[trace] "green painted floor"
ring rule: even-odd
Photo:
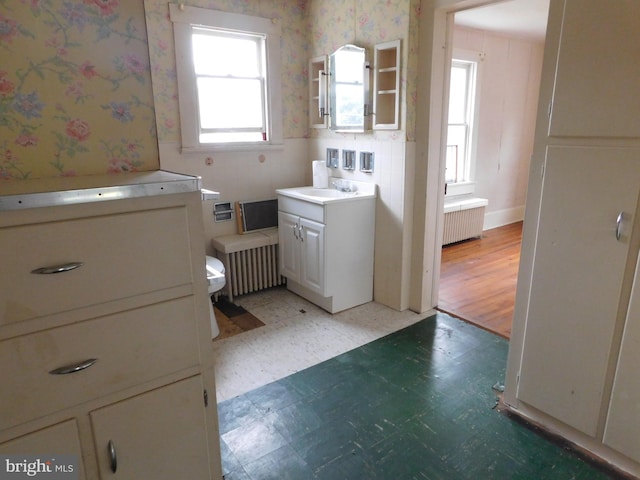
[[[389,480],[422,479],[596,479],[615,478],[566,449],[539,435],[496,409],[496,393],[491,388],[504,379],[508,345],[506,340],[440,313],[405,329],[285,378],[218,404],[225,480],[310,479]]]

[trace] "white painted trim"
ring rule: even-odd
[[[476,182],[470,182],[448,183],[447,186],[445,199],[448,198],[463,195],[473,194],[475,192],[475,188]]]
[[[477,149],[479,138],[478,134],[480,121],[480,95],[482,91],[483,64],[485,56],[484,52],[452,47],[452,61],[457,59],[474,63],[475,73],[473,77],[472,94],[471,102],[473,103],[473,117],[471,120],[471,131],[469,132],[468,145],[471,147],[468,153],[467,177],[468,181],[461,184],[470,183],[475,186],[477,158]],[[451,68],[451,61],[446,69],[450,76]],[[454,28],[452,26],[451,43],[453,43],[453,32]],[[455,184],[450,184],[449,187],[453,186]]]
[[[276,144],[272,142],[262,142],[260,143],[244,143],[222,144],[201,144],[194,147],[182,146],[180,149],[181,153],[204,153],[227,152],[259,151],[272,151],[283,150],[285,147],[284,142]]]
[[[263,150],[268,145],[281,147],[283,143],[281,75],[281,28],[278,20],[224,12],[209,9],[173,4],[169,4],[170,18],[173,23],[178,87],[178,94],[182,147],[186,151],[210,151]],[[191,48],[192,26],[201,26],[241,32],[266,34],[265,46],[268,89],[267,101],[269,138],[266,142],[218,144],[203,144],[199,142],[199,128],[197,98]]]
[[[483,230],[488,230],[524,220],[525,205],[519,206],[501,210],[486,212],[484,221]]]
[[[193,7],[183,5],[169,4],[171,21],[175,23],[182,23],[195,26],[201,26],[210,27],[213,25],[217,28],[243,32],[260,32],[269,35],[273,35],[280,36],[280,26],[275,20],[264,18],[232,13],[224,12],[212,9]]]

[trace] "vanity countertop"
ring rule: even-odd
[[[277,194],[317,204],[324,205],[334,203],[348,202],[369,199],[376,199],[377,184],[355,181],[346,181],[332,177],[329,183],[337,183],[336,188],[316,188],[312,186],[308,186],[280,189],[275,190]]]
[[[179,193],[196,192],[201,190],[201,178],[159,170],[153,171],[122,174],[94,175],[87,176],[46,178],[18,181],[3,182],[0,187],[0,211],[74,204]]]

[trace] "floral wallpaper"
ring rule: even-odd
[[[98,174],[159,169],[157,139],[143,4],[142,0],[0,0],[0,179],[17,179]]]
[[[283,103],[283,138],[303,138],[307,136],[307,108],[308,98],[307,75],[309,54],[309,43],[305,20],[306,0],[193,0],[185,2],[190,6],[273,19],[281,25],[281,72]],[[158,135],[160,143],[180,143],[180,138],[173,28],[170,20],[167,0],[144,0],[149,41],[150,60],[158,128]]]
[[[19,179],[159,169],[158,142],[179,143],[180,138],[173,36],[167,0],[0,0],[0,179]],[[417,30],[420,0],[190,0],[190,5],[275,19],[281,25],[283,114],[285,138],[304,138],[310,135],[308,124],[308,58],[329,53],[344,43],[359,43],[370,49],[377,43],[398,38],[402,40],[402,68],[401,127],[409,141],[413,138],[413,114],[416,100]]]
[[[327,55],[346,43],[357,43],[366,47],[371,51],[375,44],[391,40],[402,39],[403,68],[401,82],[401,108],[407,112],[402,123],[406,132],[413,132],[413,107],[407,107],[406,98],[415,104],[416,98],[416,81],[407,82],[407,78],[414,76],[417,68],[417,18],[420,0],[191,0],[185,3],[191,6],[274,19],[281,24],[283,115],[283,132],[285,138],[302,138],[310,136],[308,122],[308,60],[314,56]],[[144,0],[149,40],[150,57],[159,139],[161,143],[180,143],[179,117],[172,24],[169,19],[167,0]]]

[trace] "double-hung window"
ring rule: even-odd
[[[473,188],[475,157],[476,135],[477,93],[479,61],[478,54],[464,54],[455,51],[451,65],[450,88],[448,119],[445,180],[452,194],[459,193],[469,193]]]
[[[183,151],[198,151],[214,149],[248,149],[282,144],[282,133],[279,55],[280,34],[278,25],[268,19],[185,6],[170,5],[171,19],[174,25],[179,100]]]

